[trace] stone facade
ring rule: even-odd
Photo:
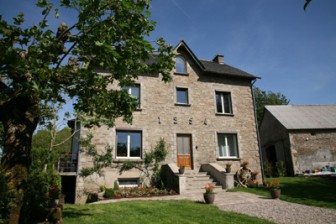
[[[224,167],[227,162],[233,162],[232,171],[238,170],[241,159],[249,160],[251,170],[260,170],[260,161],[252,95],[251,90],[251,79],[204,73],[197,65],[193,57],[183,46],[176,50],[186,60],[187,70],[187,75],[172,73],[173,81],[167,84],[161,81],[161,77],[140,76],[135,82],[140,85],[141,98],[140,96],[141,108],[133,113],[133,124],[124,123],[121,119],[116,120],[115,127],[110,129],[103,126],[99,128],[84,129],[80,132],[83,137],[90,131],[93,135],[93,144],[102,152],[107,144],[113,147],[113,156],[115,164],[119,161],[116,157],[116,130],[136,130],[142,132],[142,156],[147,150],[152,150],[160,138],[164,138],[168,146],[169,153],[164,164],[177,163],[177,134],[187,134],[191,136],[191,169],[198,170],[202,164],[216,163]],[[109,187],[113,187],[113,183],[120,178],[138,178],[141,174],[136,170],[127,171],[120,174],[118,169],[112,168],[106,168],[103,177],[92,176],[84,180],[78,176],[77,181],[77,203],[82,202],[81,195],[87,189],[98,189],[99,184]],[[237,135],[238,149],[238,157],[230,159],[218,159],[217,133],[233,133]],[[216,107],[215,91],[222,91],[231,93],[232,109],[233,113],[229,115],[216,114]],[[189,105],[180,105],[176,104],[176,87],[188,88]],[[92,166],[92,159],[80,153],[78,168]],[[119,88],[116,83],[110,88]]]

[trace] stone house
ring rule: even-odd
[[[296,175],[308,170],[319,169],[325,165],[336,166],[336,105],[307,105],[301,106],[285,105],[279,106],[266,106],[264,116],[260,128],[260,135],[263,161],[268,161],[273,165],[278,161],[284,161],[285,167],[288,175]]]
[[[162,82],[160,76],[141,76],[135,81],[136,85],[124,89],[139,100],[139,109],[134,111],[132,124],[125,123],[120,119],[116,120],[115,127],[110,129],[104,126],[90,129],[81,129],[80,135],[85,136],[89,131],[94,135],[93,142],[99,150],[103,151],[107,143],[113,147],[113,163],[127,160],[138,161],[142,159],[145,152],[154,148],[157,142],[162,138],[167,142],[169,152],[164,164],[169,164],[169,168],[173,173],[177,173],[177,167],[182,166],[196,173],[201,170],[202,165],[211,164],[219,172],[225,172],[225,163],[233,162],[232,171],[239,169],[241,159],[248,160],[251,169],[260,171],[260,160],[252,91],[252,86],[257,77],[226,64],[222,55],[216,55],[212,61],[199,60],[183,40],[175,48],[177,52],[175,70],[171,72],[173,81],[169,83]],[[81,192],[90,189],[98,189],[99,184],[109,187],[113,187],[113,182],[118,181],[120,186],[133,186],[139,183],[141,175],[137,169],[121,173],[116,168],[106,168],[103,177],[95,176],[90,177],[91,183],[78,176],[74,171],[71,178],[69,174],[63,176],[67,182],[72,182],[76,187],[69,190],[76,192],[75,203],[83,202],[80,198]],[[77,161],[78,163],[77,170],[92,165],[92,159],[79,152]],[[75,141],[73,149],[75,153],[79,150]],[[111,88],[121,88],[115,82]]]

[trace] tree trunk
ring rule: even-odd
[[[14,98],[10,101],[0,106],[0,119],[4,127],[5,139],[4,143],[3,156],[1,160],[1,166],[4,171],[7,182],[8,188],[7,196],[12,200],[10,201],[9,214],[7,222],[11,224],[19,223],[21,207],[22,207],[25,188],[28,177],[29,167],[31,163],[31,145],[33,133],[37,126],[39,115],[39,111],[38,102],[31,97],[24,96],[26,97],[20,97]]]

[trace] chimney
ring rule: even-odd
[[[224,64],[224,56],[222,55],[216,55],[212,61],[217,63],[220,64]]]

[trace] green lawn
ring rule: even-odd
[[[206,224],[213,223],[249,223],[272,223],[264,220],[232,212],[226,212],[219,210],[216,206],[208,205],[202,203],[189,201],[127,201],[129,202],[124,202],[96,205],[89,204],[83,205],[65,205],[63,212],[63,220],[65,224],[83,224],[88,223],[92,224],[101,223],[111,223],[126,224],[130,223],[135,224],[153,223],[158,224],[162,223],[167,224],[172,223],[174,224],[179,223],[183,224],[202,223]]]
[[[325,207],[332,208],[336,209],[336,177],[281,177],[280,179],[282,187],[281,188],[281,195],[280,199],[291,202],[321,207]],[[232,191],[243,191],[258,194],[264,196],[269,197],[270,195],[267,189],[263,188],[247,188],[249,189],[241,188],[236,188]]]

